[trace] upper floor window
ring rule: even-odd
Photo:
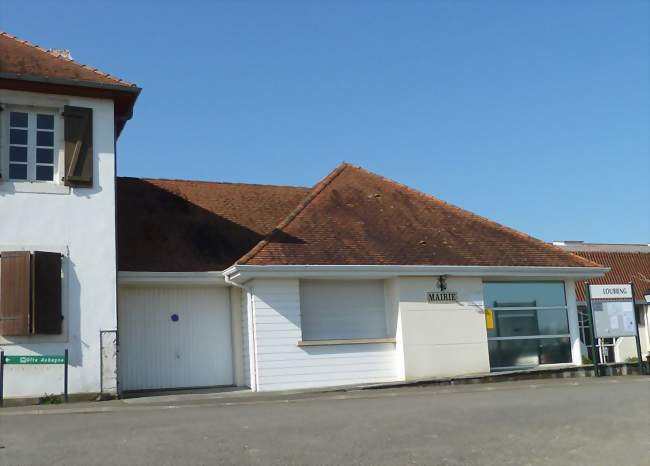
[[[93,187],[94,163],[93,126],[93,109],[89,107],[82,107],[63,105],[48,107],[34,106],[27,102],[14,102],[5,104],[0,102],[0,189],[6,180],[10,189],[44,189],[49,192],[61,185],[78,188],[89,188]]]
[[[34,181],[51,182],[55,180],[57,175],[58,159],[57,135],[59,126],[58,122],[59,118],[55,111],[23,109],[18,107],[7,109],[8,118],[6,118],[6,138],[2,138],[9,143],[3,145],[8,149],[7,166],[2,170],[8,172],[8,180],[19,181]]]

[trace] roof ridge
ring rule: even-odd
[[[587,266],[600,266],[599,264],[576,255],[571,252],[524,233],[488,218],[445,201],[431,194],[426,193],[402,183],[381,175],[372,172],[360,166],[347,164],[349,166],[407,190],[419,196],[426,198],[454,211],[459,215],[480,221],[505,232],[512,234],[520,238],[533,243],[539,244],[562,253],[574,256],[582,262],[588,264]]]
[[[635,254],[644,255],[650,254],[650,250],[648,251],[619,251],[597,250],[573,250],[569,252],[577,254],[582,254],[580,253],[589,254],[630,254],[637,255]]]
[[[269,244],[271,239],[279,232],[288,226],[303,211],[311,204],[316,197],[324,191],[326,187],[330,185],[345,169],[352,166],[346,162],[343,162],[317,183],[302,201],[264,238],[259,242],[247,253],[235,262],[235,264],[244,264],[249,261],[259,253],[265,246]]]
[[[309,190],[313,188],[306,186],[271,184],[253,183],[235,182],[221,181],[199,180],[178,179],[170,178],[134,177],[130,176],[118,176],[117,179],[131,179],[147,181],[177,182],[186,183],[216,184],[223,185],[253,186],[266,187],[289,188]]]
[[[135,84],[126,80],[101,70],[79,62],[71,58],[66,57],[61,54],[54,51],[54,49],[47,49],[24,39],[19,38],[5,31],[0,31],[0,36],[3,36],[13,40],[19,43],[35,49],[39,51],[50,55],[61,60],[72,63],[94,73],[98,74],[100,76],[111,79],[123,85],[131,87],[136,87]]]
[[[635,246],[650,247],[650,243],[622,243],[600,242],[588,242],[566,241],[557,241],[560,243],[564,243],[564,246],[569,246],[573,245],[578,246]]]

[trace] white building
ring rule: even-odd
[[[641,351],[644,356],[650,354],[650,335],[648,324],[650,317],[650,245],[644,244],[615,244],[587,243],[580,241],[560,241],[553,244],[582,257],[600,264],[610,269],[604,276],[589,281],[593,284],[633,284],[635,294],[634,298],[636,315]],[[637,348],[634,336],[602,339],[598,343],[600,361],[604,363],[625,362],[637,358]],[[585,285],[581,284],[577,289],[577,296],[583,353],[585,357],[591,358],[591,340],[585,292]]]
[[[120,278],[120,381],[122,390],[134,390],[235,384],[261,391],[386,382],[485,373],[492,371],[582,364],[575,290],[575,282],[601,275],[608,269],[357,167],[343,164],[311,189],[289,187],[158,180],[118,179],[118,239]]]
[[[139,88],[1,33],[0,44],[1,163],[0,204],[4,222],[0,225],[0,348],[8,355],[50,355],[70,351],[70,393],[81,393],[239,385],[260,391],[364,384],[485,373],[492,371],[582,364],[575,282],[603,275],[609,269],[355,166],[343,164],[312,188],[121,178],[115,179],[115,139],[130,116]],[[62,392],[62,366],[6,365],[5,396],[34,396]]]
[[[139,89],[131,84],[79,64],[66,57],[0,33],[0,211],[3,217],[0,226],[0,348],[7,355],[61,355],[69,349],[69,383],[71,392],[116,392],[116,344],[115,151],[115,141],[129,117]],[[63,367],[59,365],[7,365],[4,369],[4,393],[6,397],[35,396],[63,391]]]

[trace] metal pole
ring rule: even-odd
[[[632,295],[633,313],[634,322],[635,328],[635,338],[637,350],[638,360],[638,364],[639,374],[642,375],[644,374],[644,364],[642,358],[642,354],[640,340],[639,329],[637,320],[636,316],[635,297],[635,293],[634,286],[632,282],[630,282],[631,291]]]
[[[599,371],[598,361],[599,357],[597,349],[595,333],[595,325],[593,316],[593,312],[591,303],[590,286],[588,282],[585,282],[585,294],[587,302],[588,314],[590,322],[590,333],[592,341],[592,359],[594,370],[594,374],[596,377],[600,376]]]
[[[5,360],[4,351],[0,351],[0,407],[3,406],[4,398],[3,394],[4,376],[4,364]]]
[[[64,354],[64,400],[67,404],[68,400],[68,350],[66,347]]]

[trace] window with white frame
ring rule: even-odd
[[[2,155],[3,165],[3,178],[11,181],[50,182],[57,180],[58,157],[57,136],[59,126],[57,112],[53,110],[18,107],[6,107],[2,113],[5,121],[3,135]]]

